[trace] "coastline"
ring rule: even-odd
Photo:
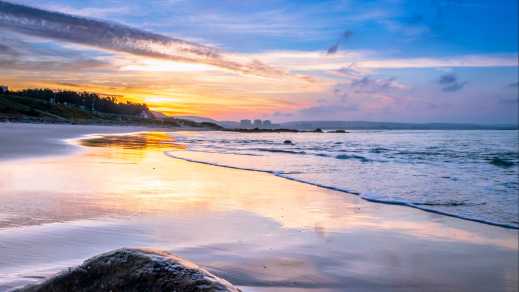
[[[58,156],[70,154],[82,148],[65,141],[72,140],[88,135],[117,134],[125,134],[150,131],[168,132],[183,131],[210,131],[210,129],[186,127],[176,127],[178,128],[167,127],[128,125],[83,124],[79,125],[62,123],[63,124],[55,123],[50,124],[42,123],[6,123],[0,122],[0,155],[0,161],[16,159],[26,159],[41,158],[51,156]],[[39,133],[39,128],[45,133]]]
[[[347,287],[357,290],[466,290],[483,291],[500,287],[496,290],[513,291],[517,285],[517,232],[408,208],[367,202],[345,194],[278,178],[271,175],[168,159],[164,154],[164,149],[144,146],[138,149],[121,149],[116,147],[82,148],[87,151],[50,151],[58,156],[43,156],[38,152],[29,157],[19,151],[16,157],[25,159],[23,165],[0,157],[1,189],[4,195],[0,198],[12,214],[35,207],[38,220],[32,222],[3,216],[0,222],[0,246],[4,255],[0,261],[0,288],[48,275],[100,252],[127,245],[164,248],[192,260],[237,285],[245,291],[256,290],[305,288],[335,290]],[[41,190],[32,202],[19,203],[17,197]],[[31,136],[16,143],[36,143],[34,150],[41,146],[39,137]],[[31,187],[17,184],[32,177]],[[53,139],[46,146],[56,147]],[[77,130],[69,135],[78,135]]]
[[[189,162],[226,168],[247,171],[265,173],[273,175],[277,177],[325,189],[340,192],[349,195],[359,196],[362,194],[348,190],[326,185],[311,182],[289,177],[285,176],[282,174],[271,171],[251,168],[245,168],[213,163],[176,156],[169,151],[165,153],[168,157]],[[423,211],[464,220],[470,221],[493,226],[514,230],[519,230],[519,228],[513,225],[507,224],[503,224],[490,221],[486,221],[481,219],[466,217],[446,212],[436,210],[419,206],[405,202],[381,200],[363,197],[361,198],[370,202],[391,205],[395,205],[408,207]]]
[[[150,130],[157,129],[140,126],[122,126],[88,125],[54,124],[28,123],[0,123],[0,135],[2,138],[0,141],[0,161],[15,159],[22,159],[39,158],[56,155],[57,156],[70,154],[80,149],[64,141],[70,139],[89,134],[107,134],[124,133]]]

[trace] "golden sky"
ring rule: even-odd
[[[366,120],[412,122],[448,122],[517,123],[517,104],[517,14],[517,1],[507,1],[502,5],[494,5],[487,2],[468,7],[448,3],[439,7],[433,2],[420,5],[407,5],[416,2],[379,0],[370,2],[333,0],[328,2],[272,1],[225,1],[217,5],[201,1],[109,1],[21,0],[16,3],[0,1],[0,82],[14,89],[41,87],[93,92],[118,96],[122,99],[146,103],[151,109],[170,115],[195,115],[211,117],[220,120],[236,120],[244,118],[267,118],[276,121],[299,120]],[[476,25],[468,27],[456,15],[462,15],[480,20]],[[438,15],[438,9],[447,9],[455,14]],[[493,32],[507,32],[505,38]]]

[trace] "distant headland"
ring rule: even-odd
[[[115,96],[102,96],[96,93],[43,89],[26,89],[12,92],[7,86],[0,86],[0,121],[11,122],[40,123],[98,124],[115,125],[134,125],[168,127],[201,128],[215,130],[223,128],[215,123],[205,122],[198,122],[187,119],[182,119],[166,116],[160,113],[151,111],[146,104],[136,103],[128,101],[122,102]]]

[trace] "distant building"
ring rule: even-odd
[[[168,116],[160,112],[155,111],[151,111],[150,113],[154,119],[163,120],[168,118]]]
[[[143,110],[139,115],[140,118],[147,119],[152,119],[153,117],[152,113],[151,113],[147,111]]]
[[[268,129],[272,128],[272,124],[270,120],[264,120],[262,126],[263,124],[263,128],[267,128]]]
[[[0,85],[0,93],[7,93],[9,91],[8,86],[6,86]]]
[[[240,123],[240,127],[243,128],[251,128],[252,126],[251,120],[245,119],[243,120],[241,120]]]
[[[256,119],[255,121],[254,119],[253,126],[255,128],[262,128],[262,120],[258,119]]]

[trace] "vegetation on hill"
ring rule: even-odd
[[[49,89],[26,89],[17,92],[13,92],[14,95],[35,99],[53,104],[57,104],[72,105],[83,109],[87,109],[93,112],[97,112],[127,115],[137,115],[149,111],[148,107],[144,104],[134,103],[127,101],[125,103],[119,102],[115,96],[111,96],[101,97],[95,93],[67,91],[53,91]]]
[[[48,89],[26,89],[22,90],[0,93],[0,121],[27,122],[58,123],[91,124],[123,124],[177,127],[185,126],[190,127],[201,127],[215,129],[220,129],[218,125],[210,123],[199,123],[191,121],[166,117],[156,118],[145,104],[118,101],[116,97],[110,96],[105,97],[94,93],[67,91],[55,91]]]

